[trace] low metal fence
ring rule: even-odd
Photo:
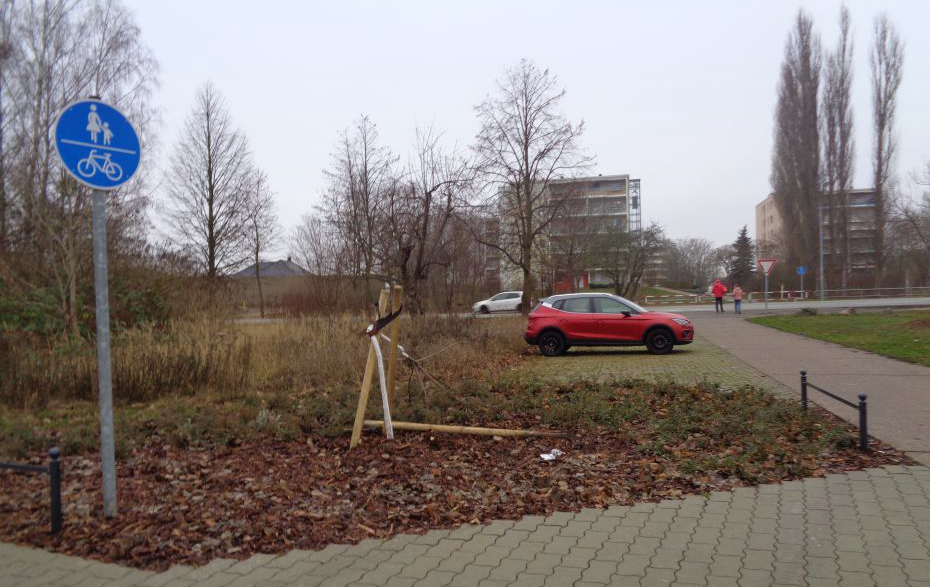
[[[21,464],[0,462],[0,469],[5,469],[23,472],[42,473],[49,475],[50,485],[50,515],[51,533],[56,534],[61,531],[62,525],[61,475],[60,450],[56,447],[49,451],[50,462],[47,466]]]
[[[862,392],[858,393],[858,404],[847,400],[808,381],[806,370],[800,370],[801,384],[801,398],[802,408],[806,411],[808,407],[808,388],[813,389],[845,405],[858,410],[859,418],[859,449],[864,452],[869,452],[868,439],[867,416],[867,394]]]

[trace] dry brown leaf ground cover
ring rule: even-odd
[[[905,456],[876,442],[868,455],[854,450],[854,430],[818,408],[803,414],[795,403],[749,388],[731,389],[710,385],[687,386],[639,381],[585,382],[550,387],[518,383],[433,396],[430,403],[442,405],[443,421],[511,427],[555,428],[572,432],[574,438],[522,440],[398,432],[396,441],[387,441],[371,431],[360,449],[349,451],[347,435],[326,437],[312,431],[289,440],[259,440],[183,447],[153,429],[148,441],[135,446],[119,463],[118,481],[121,515],[113,522],[100,517],[99,465],[87,455],[64,458],[66,519],[64,532],[54,538],[47,533],[47,487],[45,478],[0,472],[0,539],[147,569],[163,569],[175,563],[202,564],[216,557],[243,558],[255,552],[275,553],[454,526],[463,523],[667,498],[750,484],[773,482],[878,465],[910,463]],[[539,455],[556,447],[566,453],[553,462],[543,462]],[[415,405],[400,410],[415,417]]]

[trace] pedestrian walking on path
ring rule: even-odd
[[[718,278],[712,286],[712,294],[715,299],[715,312],[724,312],[723,299],[724,294],[729,290],[727,288]]]
[[[737,282],[734,285],[732,294],[734,302],[734,309],[736,314],[741,314],[741,302],[743,294],[743,291]]]

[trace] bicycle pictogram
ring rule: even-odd
[[[112,181],[117,181],[123,176],[123,170],[119,165],[111,160],[111,153],[98,154],[96,149],[90,151],[87,157],[79,161],[77,165],[77,171],[84,177],[88,178],[92,177],[99,171],[106,175]]]

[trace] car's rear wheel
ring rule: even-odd
[[[645,341],[647,348],[651,354],[666,354],[672,351],[675,342],[673,334],[668,330],[664,328],[658,328],[649,332]]]
[[[480,313],[485,314],[489,314],[490,312],[487,306],[483,305],[480,308]]]
[[[546,356],[557,356],[563,354],[567,348],[566,342],[564,336],[558,332],[554,331],[548,331],[543,333],[540,337],[538,345],[541,353]]]

